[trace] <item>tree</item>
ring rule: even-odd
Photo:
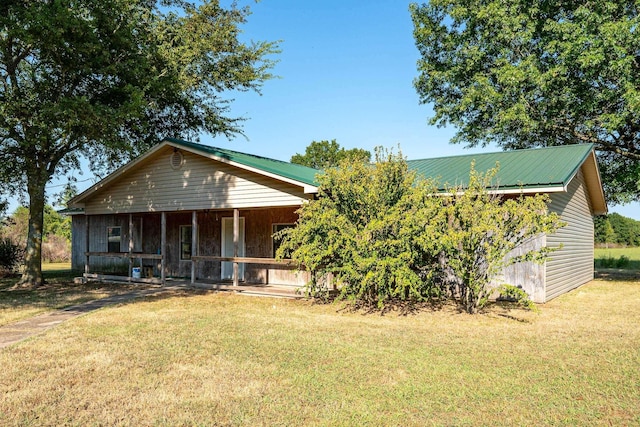
[[[422,191],[422,185],[414,186],[415,174],[409,172],[406,163],[400,154],[394,155],[378,149],[374,165],[344,160],[335,168],[328,168],[319,177],[318,198],[304,205],[299,211],[298,226],[281,231],[277,237],[283,239],[277,253],[278,257],[290,257],[312,272],[314,280],[310,285],[310,293],[323,292],[326,277],[330,272],[341,286],[341,296],[357,306],[372,308],[380,308],[397,301],[422,301],[430,296],[431,284],[429,280],[431,270],[424,266],[435,265],[435,258],[428,260],[429,255],[413,243],[413,237],[423,232],[429,216],[437,213],[437,203],[431,203],[432,197],[424,197],[425,194],[433,194],[434,188]]]
[[[245,22],[250,10],[233,5],[223,9],[216,0],[205,1],[198,5],[187,1],[100,0],[72,1],[5,0],[0,6],[0,182],[5,183],[3,191],[27,195],[29,202],[29,226],[23,283],[34,287],[42,283],[41,256],[45,186],[53,177],[65,174],[77,168],[81,157],[89,158],[94,171],[102,172],[132,158],[166,136],[193,136],[199,131],[228,136],[240,132],[242,120],[228,115],[231,100],[222,97],[225,92],[256,90],[271,76],[269,71],[274,62],[267,57],[277,51],[277,44],[270,42],[241,43],[239,26]]]
[[[523,0],[466,2],[455,0],[433,0],[426,4],[410,6],[416,43],[421,55],[418,65],[419,74],[414,83],[422,103],[432,103],[435,114],[429,122],[439,126],[454,125],[458,130],[452,142],[474,146],[495,143],[506,149],[571,144],[582,142],[595,143],[607,196],[614,202],[640,200],[640,67],[639,6],[636,1],[571,2],[565,1],[535,2]]]
[[[640,221],[637,221],[631,218],[626,217],[616,213],[611,214],[607,215],[607,219],[610,223],[615,233],[615,238],[612,242],[627,246],[640,246]]]
[[[552,233],[564,225],[556,213],[549,213],[547,208],[548,196],[543,194],[505,199],[491,190],[495,188],[492,182],[499,169],[499,165],[485,173],[477,172],[472,162],[468,186],[446,190],[451,196],[443,197],[443,207],[439,211],[440,215],[431,220],[440,232],[436,234],[440,255],[442,284],[445,294],[458,300],[467,312],[475,313],[486,304],[494,289],[491,282],[506,266],[525,261],[543,262],[554,248],[545,247],[530,250],[520,256],[511,256],[510,253],[525,242],[540,235]],[[503,286],[507,293],[515,296],[516,289],[512,286]],[[522,290],[519,295],[525,296]]]
[[[301,207],[296,227],[280,231],[276,237],[283,239],[276,256],[291,258],[312,273],[311,292],[324,292],[325,277],[331,272],[340,287],[340,295],[359,307],[380,308],[394,302],[416,303],[439,297],[455,300],[469,313],[476,313],[487,301],[494,289],[491,282],[505,266],[524,261],[543,261],[552,248],[533,249],[519,256],[509,256],[511,251],[525,242],[544,233],[552,233],[562,225],[557,214],[547,212],[547,196],[539,195],[504,199],[490,190],[497,168],[482,173],[475,171],[472,164],[468,187],[451,189],[440,195],[434,183],[410,173],[403,158],[377,151],[375,165],[343,162],[336,168],[329,168],[319,175],[318,197]],[[521,298],[525,297],[524,291],[504,285],[501,290]]]
[[[365,149],[355,148],[346,150],[339,145],[335,139],[330,141],[325,140],[319,141],[312,141],[310,145],[305,149],[305,154],[296,154],[292,156],[290,162],[318,169],[323,169],[329,167],[334,167],[344,160],[350,163],[363,162],[370,162],[371,158],[371,153]]]

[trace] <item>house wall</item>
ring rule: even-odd
[[[90,196],[84,206],[86,214],[92,215],[99,214],[140,212],[185,211],[211,209],[221,209],[286,206],[300,205],[311,196],[304,194],[302,188],[291,184],[257,174],[198,155],[182,151],[184,159],[182,166],[175,170],[170,163],[174,151],[168,147],[136,166],[135,170],[125,172],[119,178]]]
[[[120,226],[122,231],[121,252],[129,252],[129,214],[118,215],[77,215],[73,217],[72,262],[73,268],[80,270],[84,269],[86,240],[86,221],[89,217],[90,244],[88,249],[92,252],[106,252],[108,248],[107,243],[107,227]],[[271,258],[273,250],[272,228],[273,224],[294,223],[298,218],[295,212],[298,206],[268,208],[249,210],[239,210],[239,215],[245,219],[245,256]],[[180,226],[190,226],[192,222],[192,212],[168,212],[166,216],[166,276],[171,277],[189,278],[191,274],[191,260],[180,260]],[[233,210],[197,211],[198,235],[198,255],[213,256],[221,256],[222,236],[222,218],[233,218]],[[153,254],[159,253],[161,246],[161,213],[132,215],[134,242],[134,252]],[[245,283],[281,283],[297,285],[304,285],[308,280],[307,273],[298,273],[289,269],[280,269],[270,265],[246,264],[245,269]],[[101,256],[92,256],[90,260],[90,269],[91,273],[122,274],[128,272],[128,258],[121,258]],[[221,277],[221,261],[199,261],[196,265],[196,278],[202,280],[219,281]],[[143,266],[153,268],[154,277],[160,277],[160,260],[143,260]]]
[[[505,268],[501,277],[492,281],[497,286],[505,283],[520,287],[528,294],[532,301],[539,303],[545,302],[545,287],[546,265],[537,263],[530,261],[525,261],[509,266]],[[532,250],[538,250],[545,246],[546,242],[546,236],[542,235],[535,238],[530,239],[513,250],[508,256],[508,258],[525,254]]]
[[[72,270],[79,271],[84,269],[85,260],[86,234],[85,226],[86,222],[86,215],[73,215],[71,218],[71,226],[72,230],[71,237],[71,264]]]
[[[545,302],[594,279],[594,227],[591,207],[582,171],[579,171],[569,185],[567,192],[551,194],[550,211],[558,213],[562,220],[568,224],[556,233],[547,236],[547,246],[554,247],[564,246],[559,250],[552,253],[546,263],[546,283]]]

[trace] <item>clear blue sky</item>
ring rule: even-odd
[[[499,150],[494,147],[468,149],[448,142],[454,133],[452,129],[441,129],[428,125],[427,121],[432,112],[428,105],[420,105],[412,83],[417,74],[416,64],[418,53],[414,43],[407,0],[334,0],[312,1],[288,0],[262,0],[257,3],[247,0],[241,0],[240,5],[249,5],[253,13],[243,28],[245,40],[281,40],[282,53],[275,58],[280,59],[273,72],[281,78],[266,82],[261,96],[254,93],[238,94],[232,108],[233,115],[247,117],[244,127],[245,138],[241,136],[231,140],[203,135],[200,142],[288,161],[293,154],[302,152],[311,141],[336,139],[341,146],[348,148],[358,147],[372,150],[375,146],[400,147],[404,155],[411,159]],[[640,204],[622,206],[609,209],[640,220]],[[92,182],[86,182],[80,189],[86,188]]]

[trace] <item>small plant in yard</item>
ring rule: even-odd
[[[625,255],[622,255],[618,257],[613,256],[609,255],[608,256],[601,258],[596,259],[596,267],[603,268],[616,268],[623,269],[629,266],[631,261],[630,258]]]

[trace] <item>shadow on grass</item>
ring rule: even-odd
[[[43,272],[46,283],[41,287],[30,289],[15,286],[20,279],[19,275],[4,278],[0,278],[0,310],[34,310],[40,311],[57,310],[72,310],[82,312],[89,312],[108,305],[116,305],[134,303],[141,300],[156,300],[177,297],[185,297],[204,294],[212,291],[197,289],[167,289],[152,285],[136,283],[96,282],[80,283],[74,283],[74,277],[78,277],[79,273],[69,270],[53,270]]]
[[[611,281],[631,281],[640,280],[640,268],[636,269],[628,269],[606,268],[596,268],[594,277],[598,280]]]

